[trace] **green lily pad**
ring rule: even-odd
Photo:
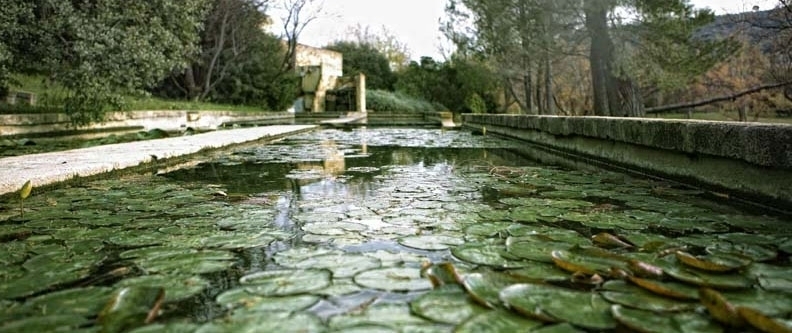
[[[628,276],[627,279],[637,286],[649,292],[665,297],[683,300],[699,300],[698,289],[692,285],[669,281],[663,281],[639,278],[634,276]]]
[[[754,309],[768,316],[785,316],[792,312],[792,298],[789,294],[769,291],[765,291],[760,289],[751,289],[740,291],[730,291],[722,293],[723,297],[727,299],[729,303],[736,307],[744,307]]]
[[[170,236],[157,231],[145,230],[131,230],[127,231],[110,233],[108,241],[114,245],[128,247],[140,247],[157,245],[169,243]]]
[[[39,296],[28,300],[24,306],[33,309],[37,312],[44,314],[55,310],[60,314],[71,314],[82,315],[88,317],[98,314],[107,300],[112,295],[113,289],[106,287],[87,287],[85,288],[76,288],[59,291]]]
[[[506,242],[506,250],[509,254],[519,258],[547,263],[554,263],[551,254],[553,250],[566,250],[572,247],[574,245],[564,242],[559,242],[552,239],[552,238],[541,235],[529,236],[516,238],[512,237],[508,238]]]
[[[502,310],[488,311],[479,313],[470,318],[455,328],[455,332],[462,333],[468,332],[473,333],[511,333],[521,331],[523,332],[543,325],[542,322],[531,320],[508,311]]]
[[[82,270],[64,270],[28,272],[12,276],[9,280],[0,281],[0,298],[10,299],[28,296],[50,289],[56,286],[66,284],[80,280],[89,276],[90,272],[87,268]],[[60,265],[53,266],[58,270]]]
[[[386,326],[393,329],[404,330],[408,327],[415,325],[424,325],[430,322],[425,319],[411,314],[409,307],[404,304],[376,304],[366,308],[360,312],[351,312],[331,317],[329,321],[329,327],[343,332],[346,328],[350,328],[368,325]]]
[[[507,270],[504,273],[512,276],[525,282],[534,282],[538,283],[553,282],[564,282],[570,280],[570,275],[553,264],[537,263],[527,267]]]
[[[79,315],[49,315],[47,316],[38,316],[25,318],[3,323],[0,327],[0,332],[4,333],[29,332],[39,332],[72,331],[90,322],[87,318]]]
[[[246,287],[241,287],[226,291],[217,296],[216,302],[226,308],[231,309],[241,307],[248,311],[301,311],[317,303],[320,298],[314,295],[282,296],[284,297],[264,297],[249,293]]]
[[[381,250],[373,252],[367,252],[363,254],[377,259],[381,262],[383,266],[398,266],[402,265],[406,263],[420,263],[429,259],[425,256],[407,252],[393,252]]]
[[[196,331],[200,326],[196,324],[188,323],[177,323],[157,324],[152,324],[137,328],[128,333],[192,333]]]
[[[720,255],[725,254],[747,258],[757,262],[766,261],[770,261],[776,259],[778,255],[777,251],[766,245],[744,244],[738,244],[726,242],[718,242],[714,244],[706,246],[707,253],[714,255]]]
[[[161,257],[168,257],[177,255],[191,251],[181,247],[161,246],[153,246],[151,247],[146,247],[125,251],[120,253],[119,256],[122,259],[134,259],[139,258],[152,260]]]
[[[357,284],[351,279],[333,279],[332,284],[326,288],[313,292],[313,294],[320,295],[327,297],[336,297],[348,295],[359,292],[364,288]]]
[[[137,286],[120,288],[110,299],[99,314],[97,319],[97,323],[102,326],[102,331],[113,332],[118,332],[130,330],[144,325],[148,321],[157,315],[157,309],[159,309],[164,299],[165,293],[164,289],[159,287]]]
[[[593,247],[580,247],[576,246],[568,250],[555,250],[551,253],[553,261],[558,267],[571,273],[581,272],[585,274],[590,274],[609,275],[610,270],[614,267],[622,269],[626,269],[628,259],[624,257],[605,250]]]
[[[677,280],[687,283],[703,287],[707,287],[717,289],[745,289],[753,287],[754,281],[742,275],[734,274],[716,274],[702,271],[691,268],[680,267],[676,266],[663,267],[665,273]]]
[[[209,285],[209,281],[197,276],[175,275],[145,275],[141,276],[125,279],[116,284],[117,287],[140,287],[163,288],[165,291],[165,303],[169,303],[184,300],[202,293]]]
[[[710,272],[718,272],[720,273],[734,271],[748,266],[751,262],[751,260],[740,256],[725,254],[713,254],[701,256],[694,256],[686,252],[680,251],[676,251],[675,253],[677,260],[687,266]]]
[[[442,235],[422,235],[418,236],[412,236],[404,237],[399,239],[400,244],[408,247],[425,250],[444,250],[454,246],[463,244],[464,240],[458,237],[454,237]]]
[[[532,207],[523,207],[519,206],[513,208],[509,211],[503,212],[500,214],[507,214],[502,220],[512,221],[516,222],[525,223],[534,223],[539,221],[540,213],[536,208]],[[561,212],[559,209],[558,211],[560,214]]]
[[[368,229],[367,225],[351,222],[316,222],[312,223],[307,223],[302,226],[303,231],[314,234],[332,236],[339,236],[349,234],[356,234]]]
[[[724,332],[723,328],[708,318],[698,313],[692,312],[686,312],[674,314],[667,313],[665,314],[642,310],[632,309],[619,305],[615,305],[611,307],[611,312],[617,321],[632,331],[644,333],[685,333],[689,332],[712,333],[720,333]]]
[[[427,293],[410,303],[410,307],[413,313],[424,318],[440,323],[458,325],[474,315],[486,311],[486,309],[472,302],[465,291],[457,285],[444,285]]]
[[[248,312],[238,315],[233,315],[229,318],[224,319],[205,324],[198,329],[195,333],[214,333],[237,332],[319,332],[324,330],[321,320],[314,315],[300,312],[295,313],[279,311],[271,312]]]
[[[250,274],[240,278],[240,283],[245,286],[247,291],[250,293],[263,296],[283,296],[303,294],[322,289],[330,285],[332,273],[328,270],[310,269],[312,270],[280,270],[266,271]]]
[[[586,218],[580,221],[583,225],[594,228],[605,229],[641,230],[646,229],[648,226],[646,222],[635,219],[620,213],[594,213],[592,214],[585,214]],[[560,217],[566,219],[565,214]]]
[[[663,297],[632,285],[627,284],[623,281],[619,280],[612,280],[605,283],[602,287],[601,295],[609,302],[626,306],[632,308],[658,312],[676,312],[693,310],[697,308],[699,304],[698,302],[686,302],[670,298]]]
[[[464,231],[466,235],[471,235],[487,237],[493,237],[501,235],[506,233],[508,228],[513,223],[505,222],[486,222],[482,223],[477,223],[467,226]]]
[[[534,329],[529,332],[533,333],[583,333],[583,331],[579,330],[572,325],[568,323],[562,323],[560,324],[544,326],[540,328]]]
[[[724,234],[717,235],[717,238],[736,244],[748,244],[770,246],[774,246],[779,243],[783,240],[783,236],[779,236],[772,234],[763,233],[759,234],[739,233],[730,233]]]
[[[141,269],[148,273],[189,274],[201,274],[224,271],[233,265],[236,258],[233,254],[225,251],[207,250],[200,251],[188,250],[182,251],[184,252],[168,255],[159,255],[152,259],[142,258],[135,261]]]
[[[526,261],[513,259],[505,249],[504,245],[485,245],[471,244],[454,247],[451,251],[454,256],[459,259],[470,263],[489,266],[499,268],[518,268],[531,266],[532,262]],[[510,257],[504,257],[505,254]]]
[[[328,253],[328,254],[305,257],[293,256],[284,256],[276,255],[274,259],[279,265],[291,268],[306,269],[312,268],[321,269],[327,269],[333,272],[333,278],[346,278],[351,277],[360,272],[370,269],[380,267],[380,261],[372,257],[356,254],[349,254],[341,252]]]
[[[511,308],[523,315],[544,321],[555,322],[568,322],[574,325],[590,329],[601,330],[612,329],[616,327],[616,323],[611,316],[609,310],[609,304],[600,295],[587,292],[579,292],[561,288],[534,284],[515,284],[500,291],[500,299]]]
[[[356,275],[353,280],[361,286],[374,289],[390,291],[415,291],[431,289],[432,286],[428,279],[425,279],[420,276],[420,271],[418,268],[396,267],[390,267],[388,268],[382,268],[365,271]]]
[[[788,254],[792,254],[792,238],[789,239],[779,245],[779,250],[784,252]]]
[[[473,273],[465,275],[462,280],[463,286],[472,299],[479,304],[486,307],[494,309],[501,305],[499,294],[501,290],[513,284],[517,284],[518,280],[512,276],[496,272],[489,272],[485,274],[479,273]]]
[[[266,234],[252,234],[240,232],[228,232],[219,234],[216,233],[208,237],[203,238],[198,241],[200,248],[223,249],[232,250],[256,248],[269,246],[276,238]]]

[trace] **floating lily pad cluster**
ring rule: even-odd
[[[274,144],[231,152],[206,165],[162,177],[140,176],[93,182],[29,197],[24,217],[0,210],[0,332],[69,330],[155,332],[235,332],[240,331],[373,332],[788,332],[792,310],[792,232],[783,219],[747,214],[702,198],[699,192],[604,172],[595,174],[536,165],[501,148],[517,147],[519,143],[465,133],[407,129],[358,129],[350,132],[331,130],[302,134]],[[320,171],[327,153],[347,156],[346,169],[329,173]]]
[[[0,224],[0,251],[4,265],[0,271],[0,299],[7,302],[0,313],[4,326],[0,326],[0,331],[23,331],[77,328],[96,323],[118,330],[143,325],[146,313],[140,308],[154,307],[163,309],[206,292],[210,286],[209,275],[231,271],[238,265],[239,255],[235,251],[266,247],[274,241],[291,237],[273,225],[274,211],[271,206],[245,205],[230,205],[221,197],[217,197],[218,188],[171,183],[159,177],[133,176],[118,180],[97,181],[74,187],[59,189],[31,197],[25,217],[12,215]],[[122,304],[119,311],[110,311],[104,316],[100,315],[107,303]],[[161,289],[163,295],[158,302],[156,296]]]

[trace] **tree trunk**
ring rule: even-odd
[[[544,60],[544,82],[545,96],[546,106],[545,110],[546,114],[551,115],[556,115],[555,106],[553,93],[552,86],[552,71],[550,59],[550,54],[549,50],[546,50]]]
[[[196,84],[195,74],[192,66],[187,66],[184,73],[185,81],[185,87],[187,91],[187,95],[188,99],[192,100],[196,100],[200,96],[200,92],[201,88]]]
[[[616,107],[618,104],[618,94],[611,69],[613,48],[614,47],[608,31],[607,21],[608,5],[601,0],[586,0],[585,5],[586,25],[591,41],[590,54],[589,56],[591,71],[593,89],[594,111],[595,115],[604,116],[608,116],[614,114],[618,114]]]
[[[524,75],[523,85],[524,83],[523,89],[525,97],[525,103],[526,113],[533,113],[534,106],[533,105],[533,94],[532,96],[533,86],[532,75],[533,75],[530,64],[526,59],[526,71]]]

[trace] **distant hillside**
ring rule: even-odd
[[[702,28],[695,34],[695,38],[699,38],[707,40],[716,39],[732,36],[746,38],[751,44],[760,44],[763,52],[772,53],[777,50],[777,42],[774,37],[779,29],[792,23],[792,15],[782,8],[778,8],[772,10],[723,15],[717,16],[714,22]]]

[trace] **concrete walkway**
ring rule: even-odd
[[[16,191],[28,180],[32,181],[34,187],[46,185],[70,179],[74,177],[84,177],[135,166],[152,160],[154,155],[159,160],[183,156],[195,153],[207,148],[217,148],[278,136],[287,135],[309,130],[318,127],[311,125],[284,125],[216,131],[197,135],[99,146],[88,148],[38,154],[18,156],[0,159],[0,195]]]

